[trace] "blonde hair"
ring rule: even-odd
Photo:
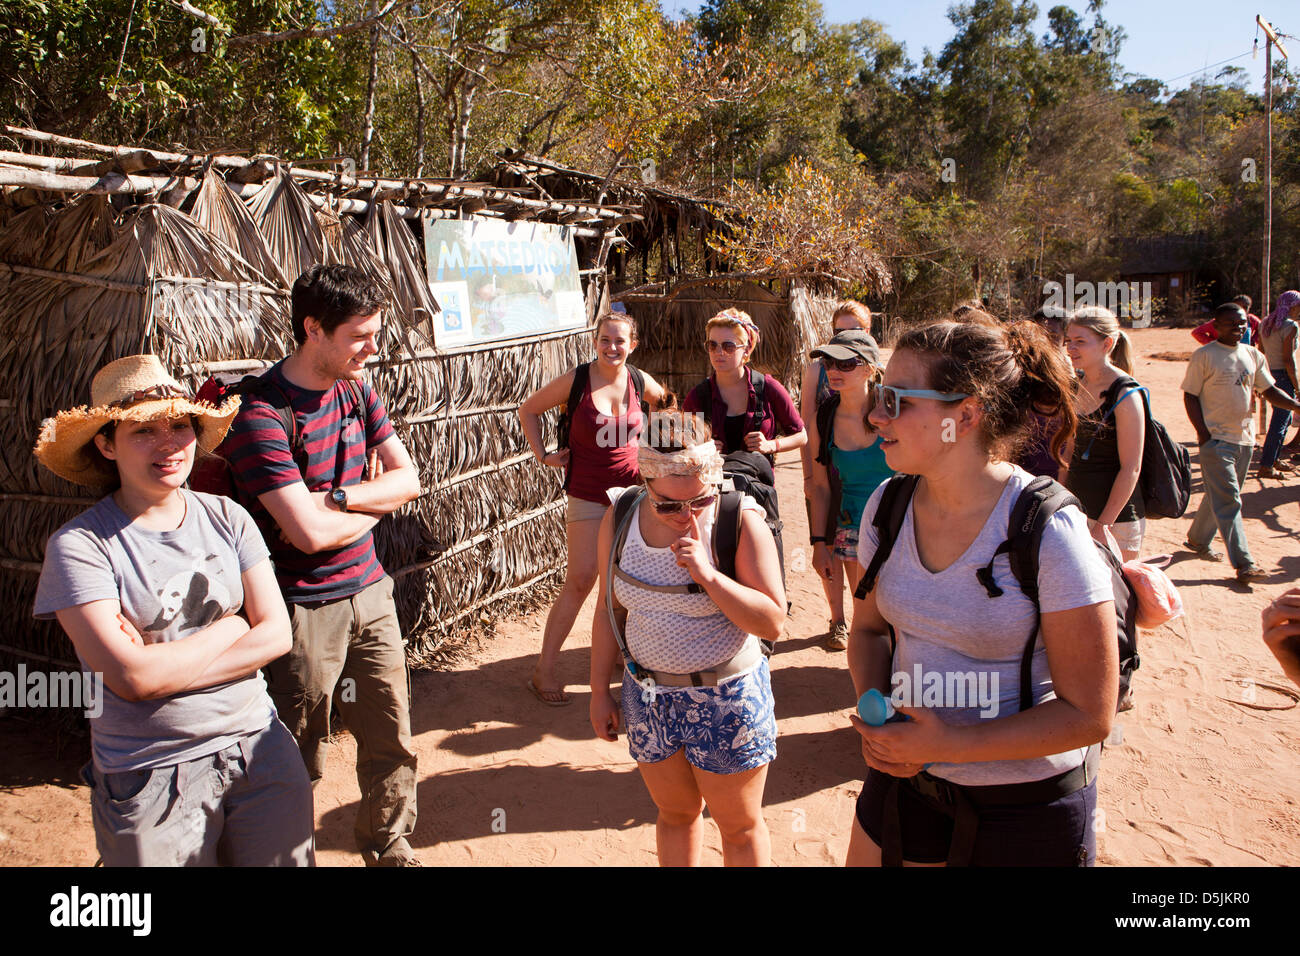
[[[720,327],[732,329],[743,339],[746,353],[745,361],[751,358],[759,340],[759,334],[756,326],[749,315],[742,310],[734,308],[728,308],[719,312],[706,322],[706,337],[713,328]]]
[[[1100,306],[1086,306],[1076,310],[1067,317],[1067,332],[1070,325],[1078,325],[1088,329],[1103,338],[1114,338],[1114,344],[1108,356],[1110,362],[1127,374],[1133,374],[1133,354],[1130,340],[1120,327],[1117,317],[1110,310]]]
[[[843,300],[836,305],[831,317],[832,328],[839,317],[843,315],[853,316],[863,330],[870,332],[872,325],[872,315],[870,309],[862,303],[851,300]]]

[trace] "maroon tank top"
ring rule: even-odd
[[[570,422],[570,480],[568,493],[576,498],[602,504],[609,504],[605,491],[610,488],[630,486],[638,482],[637,447],[643,417],[631,379],[631,373],[627,372],[627,395],[631,403],[625,415],[607,416],[597,411],[592,400],[590,379]]]

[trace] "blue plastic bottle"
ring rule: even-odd
[[[878,727],[893,721],[904,721],[910,719],[905,715],[897,713],[890,699],[886,697],[876,688],[872,688],[860,696],[857,707],[860,718],[868,725]]]
[[[890,722],[907,721],[912,719],[904,714],[898,713],[893,706],[892,701],[875,688],[872,688],[860,696],[857,707],[859,716],[868,726],[878,727]],[[932,763],[925,763],[923,769],[928,770]]]

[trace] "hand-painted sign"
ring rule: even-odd
[[[572,233],[567,227],[546,224],[484,220],[427,220],[424,225],[426,258],[431,291],[442,309],[433,319],[436,347],[441,348],[584,326],[586,313]]]

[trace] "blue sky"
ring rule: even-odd
[[[1252,60],[1250,53],[1256,35],[1255,14],[1260,13],[1280,31],[1300,35],[1300,8],[1291,0],[1262,0],[1257,4],[1237,6],[1232,0],[1112,0],[1103,7],[1103,16],[1113,25],[1121,26],[1128,35],[1119,58],[1126,71],[1160,79],[1175,89],[1184,87],[1209,63],[1211,77],[1226,65],[1243,67],[1248,72],[1250,88],[1262,90],[1264,66],[1262,38],[1258,59]],[[951,0],[822,0],[827,22],[845,23],[868,17],[883,22],[892,38],[906,44],[908,57],[919,64],[925,47],[937,54],[954,32],[946,14]],[[663,8],[669,12],[698,9],[700,3],[689,0],[662,0]],[[1300,40],[1283,41],[1293,57],[1290,69],[1295,73],[1300,59]],[[1039,34],[1046,32],[1046,13],[1058,0],[1039,2]],[[1085,24],[1090,23],[1085,0],[1074,0],[1068,4],[1082,15]],[[1213,65],[1233,57],[1230,64]]]

